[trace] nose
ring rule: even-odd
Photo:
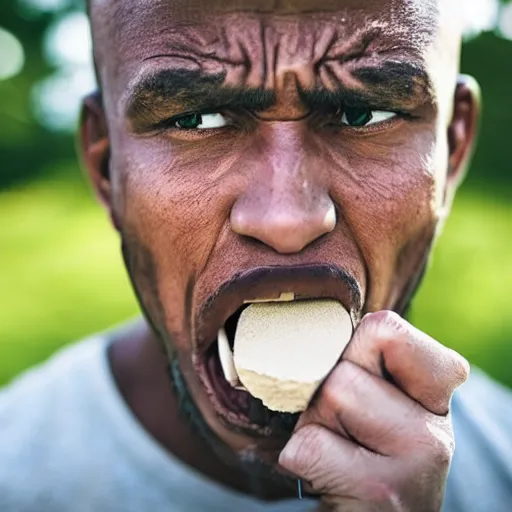
[[[336,210],[328,191],[314,179],[314,169],[305,169],[303,164],[297,162],[298,154],[294,153],[295,162],[289,162],[285,168],[281,165],[271,165],[271,169],[261,173],[265,177],[256,183],[252,182],[237,199],[231,211],[230,221],[232,230],[239,235],[256,239],[270,247],[278,253],[287,254],[297,253],[322,236],[334,230],[336,223]],[[318,175],[320,170],[316,169]]]

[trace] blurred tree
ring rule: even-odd
[[[52,133],[40,125],[35,118],[32,101],[33,87],[41,78],[50,74],[53,70],[45,58],[43,52],[43,41],[50,24],[65,13],[81,8],[81,0],[61,2],[62,6],[58,11],[44,11],[23,3],[11,0],[6,2],[0,2],[0,26],[12,33],[22,42],[26,61],[22,72],[9,80],[0,81],[0,189],[19,182],[26,181],[43,173],[57,162],[75,158],[74,143],[74,135],[70,133]]]
[[[472,167],[468,177],[466,186],[479,190],[486,189],[494,193],[505,194],[509,196],[512,188],[512,174],[510,166],[512,159],[512,152],[510,120],[512,105],[511,99],[512,93],[512,42],[487,33],[467,43],[464,48],[462,59],[462,71],[476,77],[481,85],[484,105],[482,126],[479,143]]]

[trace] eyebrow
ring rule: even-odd
[[[175,109],[177,116],[183,112],[202,111],[217,108],[245,109],[255,112],[262,112],[272,107],[276,101],[276,96],[273,91],[261,88],[231,87],[223,86],[227,73],[213,75],[202,73],[196,70],[170,69],[163,69],[150,74],[140,79],[129,91],[125,97],[125,116],[136,124],[142,123],[158,116],[159,111],[167,114]]]
[[[373,65],[358,66],[351,70],[351,75],[361,83],[363,87],[359,88],[347,87],[340,83],[340,87],[334,90],[318,89],[300,91],[303,101],[312,108],[331,110],[345,105],[356,106],[368,106],[393,109],[410,107],[426,103],[434,104],[436,99],[433,85],[427,72],[420,64],[395,60],[389,60]]]

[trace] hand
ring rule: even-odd
[[[307,492],[321,495],[322,510],[333,510],[346,512],[387,511],[431,512],[440,510],[443,502],[446,480],[454,448],[454,440],[449,410],[451,398],[455,389],[467,379],[470,367],[465,359],[418,330],[394,313],[384,311],[368,315],[362,320],[341,361],[326,381],[308,410],[303,413],[292,437],[280,455],[280,466],[303,480]]]

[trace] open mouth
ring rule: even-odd
[[[265,406],[262,401],[248,392],[240,381],[236,371],[233,356],[237,327],[243,311],[251,304],[258,302],[282,302],[323,299],[328,298],[340,302],[354,317],[358,316],[360,307],[351,282],[347,280],[343,274],[342,279],[329,267],[322,280],[318,279],[318,266],[315,273],[307,270],[291,273],[287,270],[281,275],[277,274],[273,268],[271,272],[263,270],[252,272],[248,280],[246,275],[233,286],[216,296],[207,314],[203,316],[203,334],[199,338],[206,348],[195,355],[194,360],[197,372],[218,416],[227,428],[254,437],[270,437],[287,439],[292,433],[300,414],[274,411]],[[206,327],[210,327],[209,341],[205,337]],[[211,324],[216,325],[216,335],[212,333]],[[209,322],[215,318],[221,322]]]
[[[299,417],[299,413],[293,414],[273,411],[266,407],[261,400],[253,396],[246,390],[240,381],[236,372],[233,359],[233,352],[236,329],[241,313],[248,306],[243,306],[229,317],[217,338],[206,353],[204,361],[206,375],[223,417],[228,420],[230,424],[244,431],[273,437],[289,436],[292,432]]]

